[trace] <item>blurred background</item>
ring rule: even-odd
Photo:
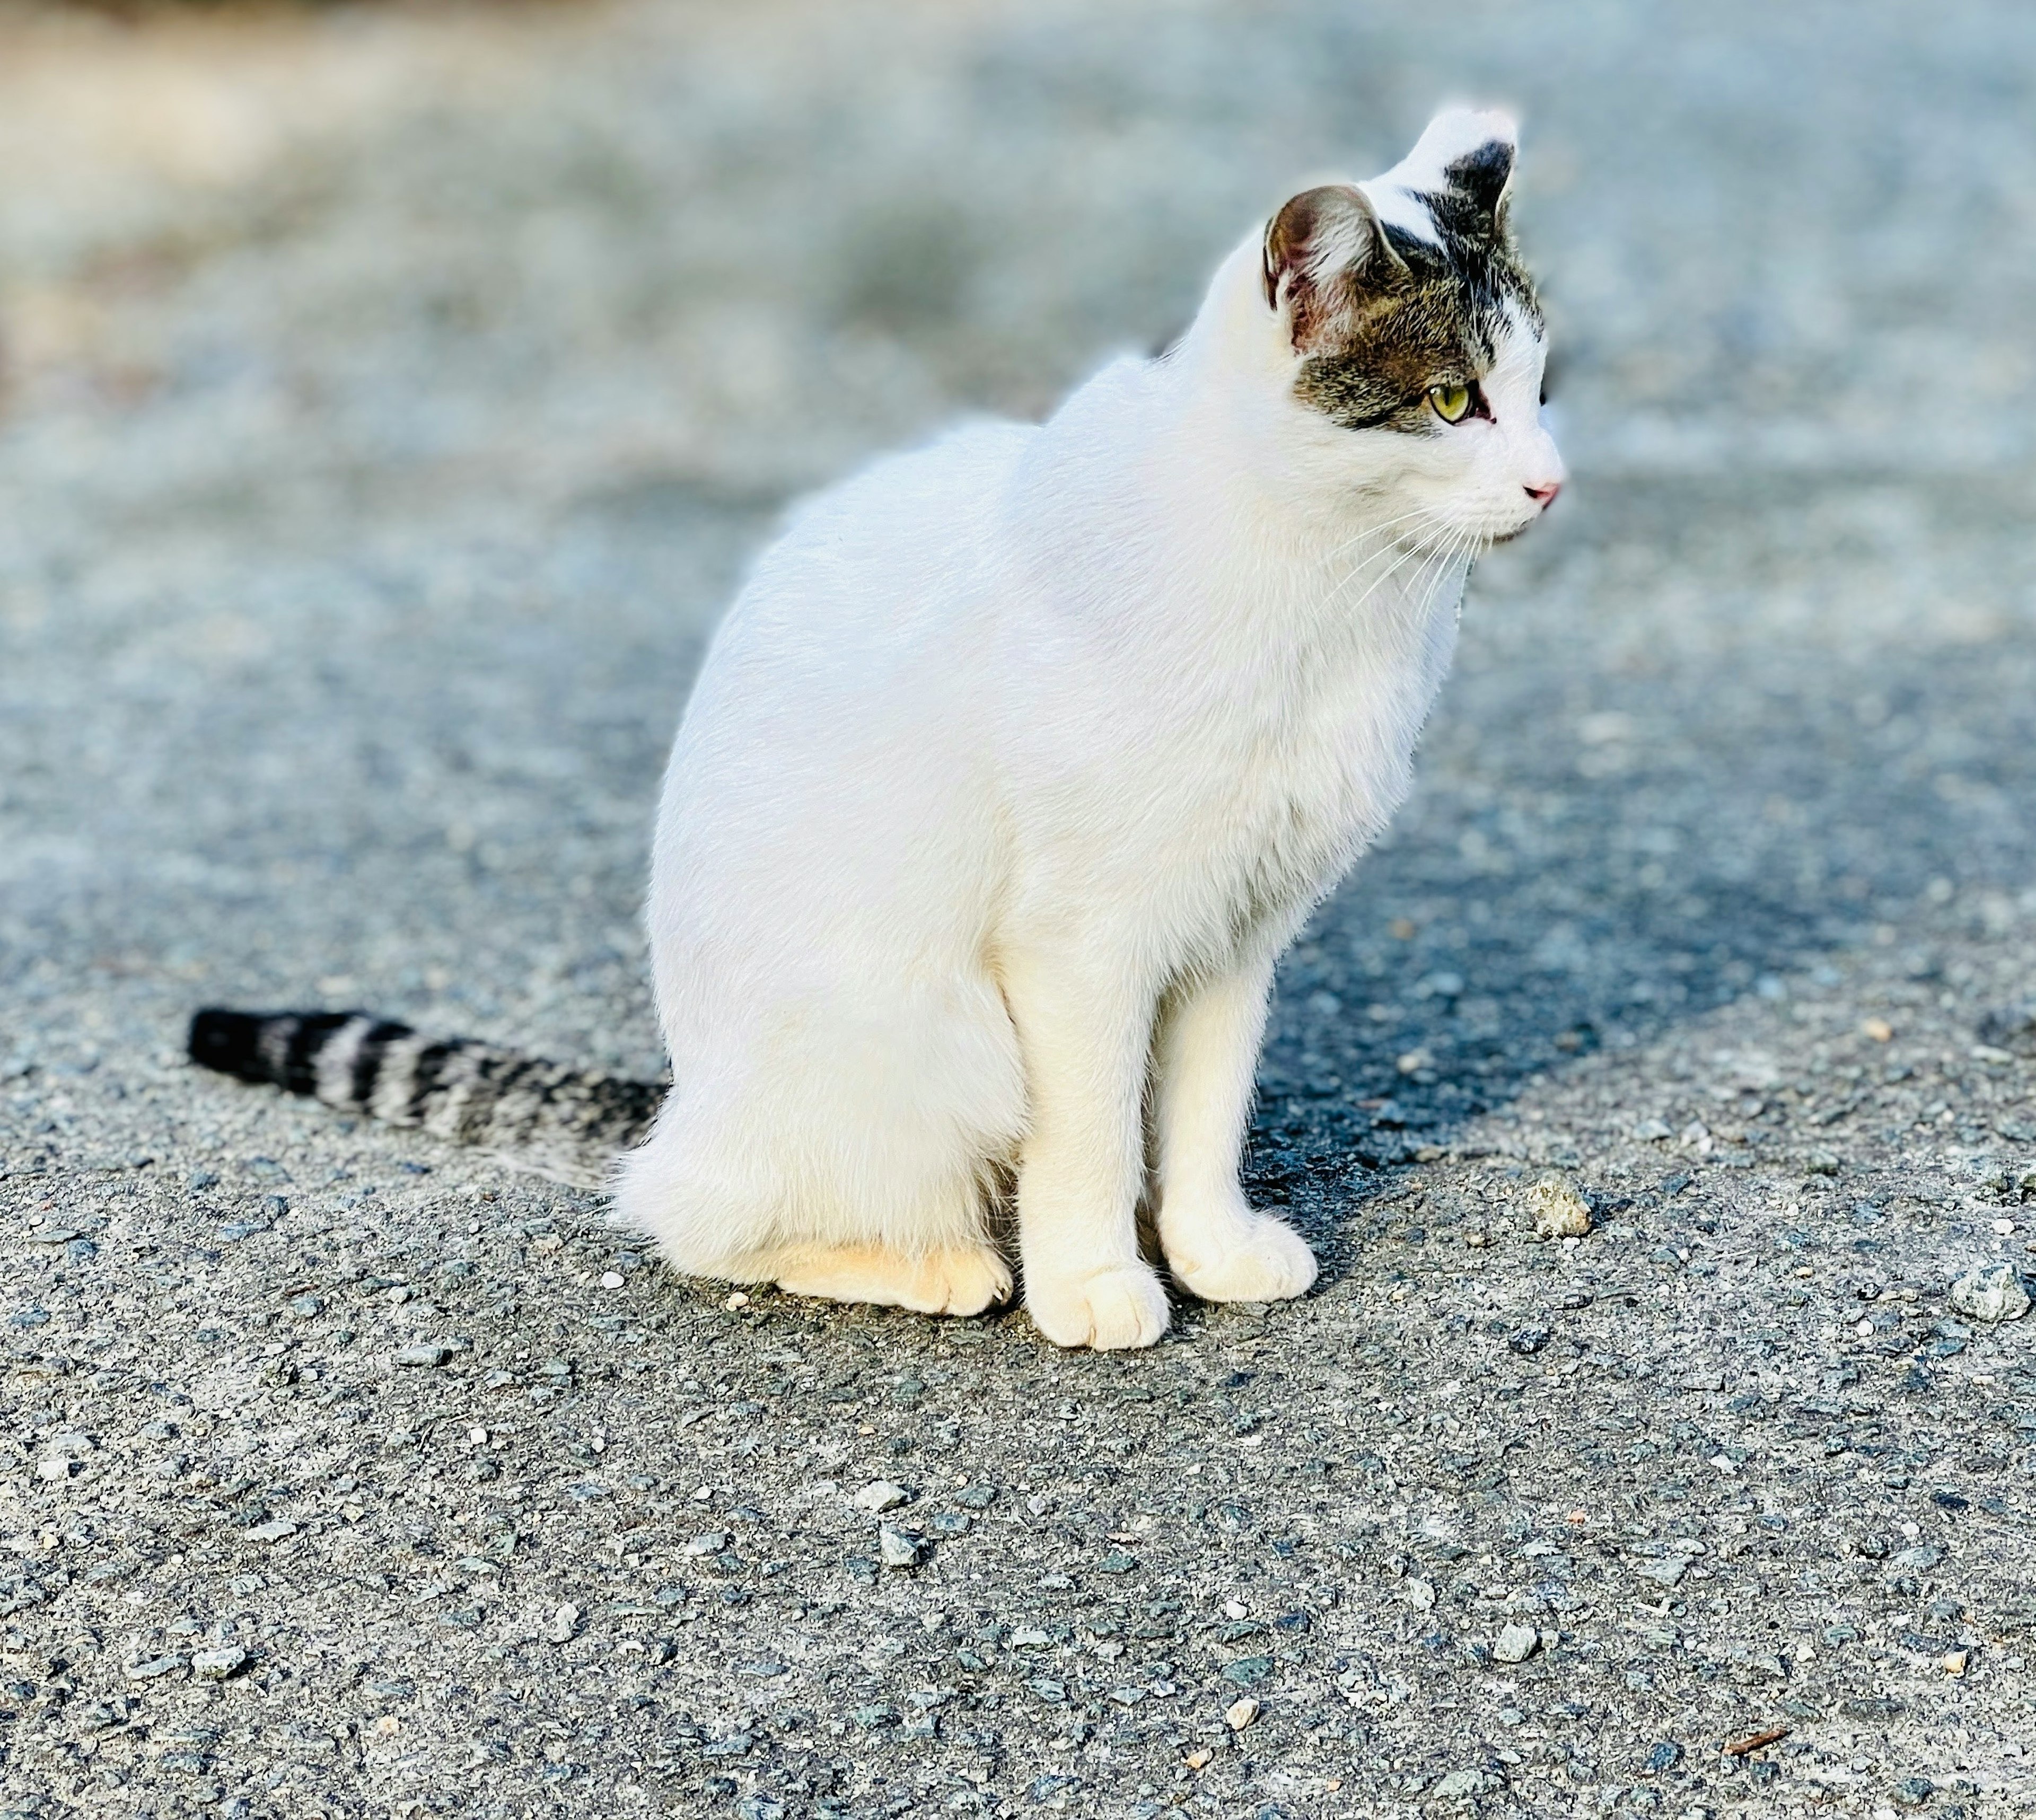
[[[1107,354],[1177,330],[1221,253],[1301,181],[1389,164],[1446,99],[1497,100],[1525,121],[1515,217],[1554,321],[1560,432],[1577,480],[1556,519],[1473,580],[1463,658],[1424,753],[1418,802],[1324,921],[1307,978],[1340,1015],[1288,1004],[1267,1081],[1306,1124],[1423,1054],[1442,1113],[1469,1109],[1548,1062],[1748,991],[1834,947],[2028,923],[2036,635],[2030,556],[2036,15],[2013,5],[1390,4],[624,0],[583,6],[12,8],[0,13],[0,978],[19,1043],[163,1046],[194,1000],[345,1000],[641,1070],[658,1062],[635,921],[657,774],[706,630],[785,499],[963,410],[1039,413]]]

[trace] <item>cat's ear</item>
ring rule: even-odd
[[[1435,115],[1401,164],[1384,179],[1410,190],[1449,198],[1465,228],[1482,228],[1495,239],[1503,236],[1505,208],[1517,158],[1518,127],[1511,116],[1499,111],[1450,109]]]
[[[1265,296],[1269,307],[1284,314],[1294,351],[1307,355],[1333,343],[1349,326],[1360,299],[1367,292],[1389,283],[1405,269],[1369,199],[1354,186],[1333,185],[1310,189],[1291,198],[1272,218],[1265,235],[1263,272]]]

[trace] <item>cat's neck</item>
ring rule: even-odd
[[[1269,435],[1261,390],[1227,382],[1235,356],[1213,345],[1222,324],[1209,325],[1205,315],[1178,349],[1161,360],[1121,360],[1095,376],[1044,428],[1012,521],[1031,544],[1039,569],[1125,613],[1150,616],[1184,639],[1221,635],[1266,650],[1423,638],[1430,621],[1454,612],[1469,560],[1422,540],[1419,522],[1387,498],[1355,492],[1335,510],[1306,507],[1265,484],[1247,454],[1253,438]]]

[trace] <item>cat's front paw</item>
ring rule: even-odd
[[[1211,1260],[1169,1258],[1176,1279],[1196,1297],[1209,1302],[1263,1302],[1290,1298],[1303,1294],[1315,1281],[1319,1266],[1306,1241],[1284,1222],[1269,1215],[1254,1213],[1235,1242]]]
[[[1169,1324],[1170,1310],[1166,1292],[1154,1272],[1142,1262],[1116,1263],[1092,1272],[1063,1276],[1028,1272],[1025,1298],[1026,1308],[1042,1333],[1058,1346],[1107,1350],[1148,1347],[1156,1342]]]

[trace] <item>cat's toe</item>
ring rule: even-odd
[[[1239,1242],[1208,1262],[1171,1260],[1176,1279],[1200,1299],[1212,1302],[1262,1302],[1290,1298],[1303,1294],[1315,1281],[1319,1266],[1306,1241],[1283,1222],[1268,1215],[1256,1215]]]
[[[1170,1311],[1165,1290],[1153,1272],[1141,1262],[1114,1264],[1084,1275],[1027,1280],[1025,1306],[1045,1337],[1062,1347],[1110,1350],[1148,1347],[1156,1342],[1169,1325]]]
[[[946,1251],[929,1260],[922,1306],[926,1312],[960,1317],[973,1316],[1009,1299],[1013,1283],[1009,1265],[996,1251],[986,1249]]]

